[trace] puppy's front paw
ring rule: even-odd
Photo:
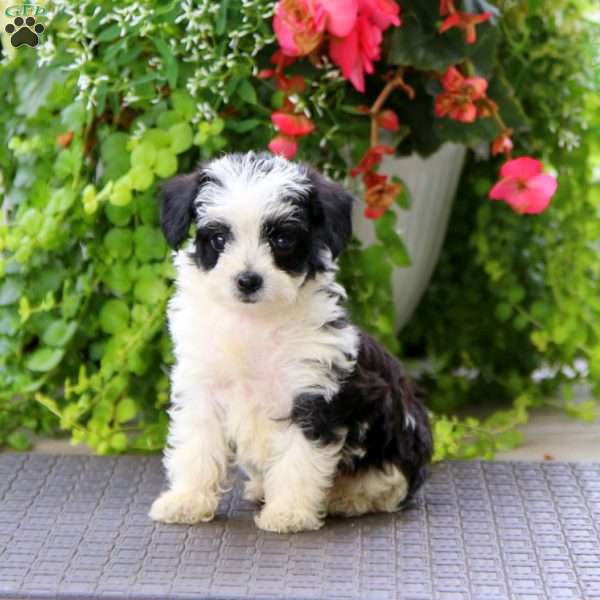
[[[199,522],[207,522],[212,520],[218,504],[218,498],[200,493],[187,491],[169,490],[161,494],[154,502],[151,508],[149,515],[153,520],[168,523],[174,523],[191,524]]]
[[[285,510],[278,508],[274,508],[267,505],[254,519],[258,528],[268,531],[279,533],[290,533],[302,531],[317,530],[323,526],[323,520],[317,515],[312,512],[295,509],[289,509]]]
[[[245,482],[244,487],[243,498],[248,501],[252,502],[259,503],[264,501],[264,490],[262,482],[258,479],[251,479]]]

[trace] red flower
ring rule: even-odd
[[[272,139],[268,146],[269,150],[274,154],[282,156],[289,160],[293,159],[298,149],[298,145],[296,140],[294,137],[283,135],[279,135]]]
[[[489,194],[491,200],[503,200],[519,213],[537,214],[543,212],[548,206],[557,188],[557,180],[551,175],[542,172],[544,167],[541,162],[530,157],[522,157],[510,160],[503,165],[500,172],[502,179],[494,185]]]
[[[439,11],[441,16],[446,16],[446,15],[454,13],[455,11],[453,0],[440,0],[440,4]]]
[[[388,179],[387,175],[383,175],[372,171],[369,171],[363,174],[363,183],[366,188],[369,188],[385,183]]]
[[[364,216],[369,219],[375,220],[383,216],[387,209],[385,208],[375,208],[367,205],[364,209]]]
[[[402,188],[401,184],[384,181],[371,186],[366,189],[365,200],[367,206],[364,213],[367,218],[375,219],[381,217],[385,212],[393,203],[398,194]]]
[[[511,129],[507,129],[499,134],[499,135],[492,143],[491,147],[491,151],[492,155],[496,155],[504,153],[508,155],[512,151],[513,145],[511,138],[512,133],[513,133]]]
[[[275,126],[282,134],[292,136],[300,137],[308,134],[313,131],[315,126],[308,118],[303,115],[285,113],[287,112],[277,111],[271,114],[272,121]]]
[[[379,113],[377,117],[377,122],[379,126],[383,128],[393,132],[398,131],[399,127],[399,123],[398,116],[391,109],[387,109]]]
[[[276,74],[274,69],[262,69],[256,74],[257,78],[262,79],[267,79],[272,77]]]
[[[278,89],[290,93],[299,93],[304,92],[306,87],[306,83],[304,77],[300,75],[292,75],[290,78],[282,74],[278,76],[277,85]]]
[[[486,12],[479,14],[473,14],[462,12],[449,12],[444,14],[449,14],[439,28],[439,32],[443,33],[452,28],[457,27],[461,29],[465,32],[465,43],[472,44],[476,42],[476,25],[489,20],[491,16],[491,12]],[[449,8],[446,4],[443,8]]]
[[[366,173],[371,170],[380,163],[384,154],[394,154],[394,148],[390,146],[380,144],[369,148],[363,156],[356,167],[350,171],[350,175],[353,177],[361,173]]]
[[[441,81],[444,91],[439,94],[435,100],[435,112],[438,117],[448,116],[450,118],[461,122],[468,123],[475,121],[477,117],[478,111],[475,101],[484,97],[487,87],[487,81],[483,78],[478,77],[466,78],[454,67],[450,67],[444,75]]]
[[[74,132],[72,131],[67,131],[57,136],[56,139],[57,144],[64,148],[66,148],[70,145],[72,141],[74,136]]]

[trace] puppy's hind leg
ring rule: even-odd
[[[149,513],[152,519],[170,523],[190,523],[213,520],[226,475],[229,453],[221,421],[215,407],[209,390],[198,387],[191,391],[188,380],[186,398],[182,397],[181,387],[174,381],[174,394],[176,401],[174,408],[170,411],[171,425],[168,442],[169,446],[165,452],[164,462],[169,482],[169,489],[161,494],[154,502]]]
[[[395,465],[387,464],[380,468],[372,468],[352,474],[338,474],[329,495],[327,513],[334,515],[350,517],[369,513],[386,512],[394,512],[400,509],[401,504],[408,494],[408,482],[404,475]]]

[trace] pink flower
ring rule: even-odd
[[[523,214],[535,214],[543,212],[548,206],[552,197],[555,193],[557,188],[557,180],[551,175],[542,172],[544,167],[541,162],[530,157],[522,157],[505,162],[500,171],[501,180],[493,186],[489,194],[491,200],[503,200],[517,212]]]
[[[289,160],[293,159],[298,149],[297,141],[293,137],[284,135],[279,135],[272,139],[268,146],[269,150],[274,154],[282,156]]]
[[[374,70],[373,63],[380,58],[380,46],[382,39],[382,31],[376,26],[371,23],[367,17],[361,15],[357,19],[355,27],[349,35],[343,38],[335,38],[331,40],[329,52],[332,61],[341,68],[343,76],[351,82],[358,91],[364,92],[365,88],[364,79],[364,73],[371,74]]]
[[[356,0],[319,0],[319,2],[327,14],[327,21],[326,26],[329,33],[334,36],[339,37],[347,36],[354,27],[357,15],[359,2]]]
[[[307,55],[320,45],[324,35],[326,14],[320,3],[313,0],[281,0],[276,4],[273,27],[283,54],[290,56],[298,56]]]
[[[314,124],[308,118],[303,115],[286,113],[281,111],[275,111],[271,116],[272,121],[275,126],[282,134],[290,136],[300,137],[308,134],[314,130]]]
[[[400,17],[400,9],[394,0],[359,0],[359,13],[368,17],[371,22],[384,32],[390,25],[399,26],[401,22]]]
[[[341,68],[343,76],[350,81],[358,91],[364,92],[364,73],[371,74],[374,69],[373,63],[380,59],[380,47],[384,30],[391,25],[400,25],[399,6],[392,0],[358,0],[358,15],[353,29],[344,37],[334,37],[330,42],[329,53],[332,61]]]
[[[435,100],[435,112],[438,117],[448,116],[450,118],[460,122],[469,123],[474,122],[478,115],[478,111],[475,101],[484,97],[487,89],[487,81],[483,78],[478,77],[466,78],[454,67],[449,67],[441,81],[444,91],[439,94]]]
[[[457,11],[449,14],[439,28],[439,32],[443,33],[452,28],[457,27],[464,30],[465,36],[465,42],[468,44],[472,44],[476,42],[476,25],[489,20],[491,16],[491,12],[485,12],[481,14],[473,14]],[[450,10],[447,6],[443,9]]]
[[[320,45],[327,30],[333,36],[342,37],[347,36],[354,27],[358,8],[357,0],[279,0],[276,6],[273,25],[279,44],[284,54],[291,56],[301,56],[308,55]]]

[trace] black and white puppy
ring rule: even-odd
[[[285,532],[319,529],[327,513],[351,516],[377,511],[394,512],[421,485],[433,446],[426,410],[403,374],[400,364],[373,339],[349,323],[344,305],[345,291],[335,280],[335,260],[351,237],[351,196],[341,188],[305,166],[272,155],[251,153],[224,155],[189,175],[175,177],[164,186],[160,223],[170,245],[177,249],[186,240],[191,222],[196,224],[195,239],[175,253],[176,291],[167,309],[176,360],[172,375],[172,401],[170,431],[164,461],[170,487],[154,502],[149,515],[157,521],[187,523],[212,520],[225,483],[228,464],[233,457],[248,476],[244,498],[265,504],[255,519],[257,526],[268,531]]]

